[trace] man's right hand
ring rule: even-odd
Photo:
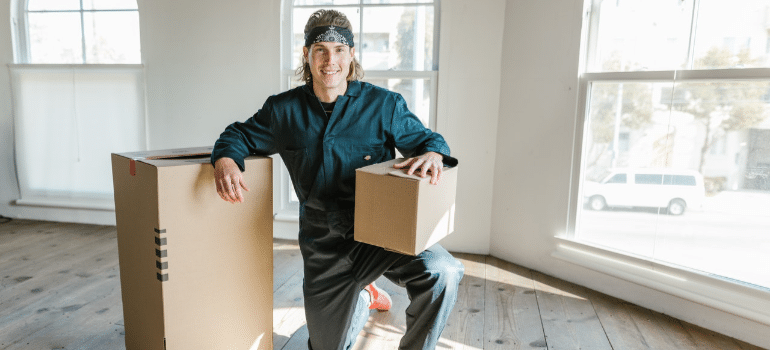
[[[249,192],[249,190],[245,183],[242,173],[233,159],[225,157],[218,159],[215,163],[215,180],[217,192],[223,200],[233,203],[238,203],[243,202],[244,199],[241,190],[241,188]]]

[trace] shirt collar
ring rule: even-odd
[[[348,81],[348,87],[346,91],[345,96],[357,97],[360,96],[361,90],[361,81]],[[312,96],[315,96],[314,92],[311,85],[306,83],[306,84],[302,86],[303,90],[308,94]]]

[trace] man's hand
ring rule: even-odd
[[[230,158],[224,157],[219,159],[215,163],[215,180],[217,192],[223,200],[233,203],[238,203],[243,202],[244,199],[241,190],[242,187],[245,191],[250,191],[246,185],[241,172],[237,164]]]
[[[403,162],[394,165],[394,167],[399,169],[409,167],[407,174],[412,175],[418,168],[421,169],[419,176],[424,178],[430,170],[431,176],[430,183],[435,185],[440,181],[443,169],[443,155],[435,152],[427,152],[420,156],[407,159]]]

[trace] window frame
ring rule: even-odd
[[[87,62],[86,41],[84,23],[84,14],[90,12],[94,13],[99,12],[135,12],[139,13],[138,4],[136,9],[96,9],[86,10],[83,6],[83,0],[79,0],[80,9],[76,10],[38,10],[28,11],[28,4],[29,0],[15,0],[15,10],[12,14],[12,20],[14,32],[13,38],[16,48],[14,52],[14,62],[19,64],[64,65],[78,64],[82,65],[136,65],[142,63],[91,63]],[[81,26],[80,30],[81,38],[82,62],[78,63],[31,63],[31,54],[29,40],[28,13],[79,13]]]
[[[437,126],[438,72],[440,33],[440,0],[431,0],[431,2],[396,2],[384,4],[365,4],[363,0],[359,0],[357,4],[331,5],[294,5],[294,0],[283,0],[281,12],[280,65],[281,65],[280,84],[281,91],[286,91],[291,88],[291,81],[297,79],[295,73],[297,67],[293,67],[293,49],[292,45],[293,33],[293,8],[316,8],[321,7],[329,9],[359,7],[360,23],[363,23],[363,9],[367,7],[413,6],[433,6],[434,10],[433,33],[433,59],[431,70],[418,71],[414,70],[365,70],[364,82],[370,79],[424,79],[430,88],[430,97],[428,121],[430,129],[435,130]],[[274,158],[280,165],[274,166],[274,181],[277,186],[274,192],[275,213],[274,217],[276,220],[294,222],[298,221],[299,202],[291,200],[291,194],[293,190],[288,173],[277,154]],[[362,38],[363,25],[359,25],[356,32],[358,38]],[[361,57],[362,52],[356,52],[358,61],[363,64]]]
[[[686,70],[611,72],[588,72],[587,67],[594,65],[588,51],[595,45],[596,33],[591,30],[595,26],[596,16],[591,16],[594,0],[586,0],[584,4],[576,111],[573,129],[573,144],[566,229],[554,235],[555,247],[552,256],[564,261],[695,302],[765,324],[770,324],[770,288],[755,285],[665,262],[649,257],[641,256],[577,239],[575,230],[579,227],[578,211],[582,204],[582,190],[581,185],[584,171],[583,156],[586,144],[584,139],[589,107],[591,84],[613,82],[619,83],[632,82],[663,82],[675,84],[702,81],[736,81],[755,80],[770,81],[770,68],[758,68],[693,70],[694,32],[700,0],[694,0]]]

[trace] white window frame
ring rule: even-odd
[[[295,73],[297,67],[293,67],[293,50],[291,43],[293,36],[293,8],[314,8],[323,7],[328,9],[341,8],[359,7],[360,21],[363,25],[363,9],[369,7],[398,6],[420,6],[433,5],[434,9],[433,38],[433,61],[431,70],[420,71],[400,70],[365,70],[364,82],[369,79],[425,79],[430,88],[429,123],[428,128],[436,130],[436,115],[438,91],[438,66],[440,15],[440,0],[434,0],[428,3],[406,2],[383,4],[364,4],[362,0],[357,4],[333,5],[303,5],[295,6],[293,0],[282,0],[281,37],[281,92],[290,89],[292,79],[297,80]],[[274,183],[278,185],[274,192],[275,214],[275,220],[293,222],[298,221],[299,202],[289,200],[293,190],[288,173],[278,155],[274,157],[276,164],[274,168]],[[363,28],[354,28],[357,32],[357,37],[362,38]],[[359,62],[363,64],[359,55]]]
[[[21,64],[31,64],[31,55],[29,41],[28,14],[31,13],[79,13],[81,26],[80,30],[81,36],[82,64],[96,64],[87,62],[86,43],[84,24],[84,14],[91,12],[139,12],[137,2],[137,9],[109,9],[87,10],[83,8],[83,0],[79,0],[80,10],[42,10],[28,11],[28,0],[12,0],[13,7],[15,10],[12,14],[12,20],[14,31],[13,39],[18,40],[15,44],[14,61]],[[130,63],[126,65],[136,65],[136,63]],[[117,63],[108,63],[112,65]]]
[[[680,297],[761,323],[770,325],[770,288],[752,285],[713,274],[698,271],[583,241],[576,238],[576,229],[579,225],[578,210],[582,203],[581,182],[583,168],[582,157],[584,149],[584,131],[592,83],[623,82],[661,82],[676,83],[702,81],[770,80],[770,68],[694,70],[586,73],[586,50],[594,43],[595,33],[587,33],[591,23],[590,17],[592,0],[585,1],[578,98],[574,128],[572,165],[568,216],[565,231],[555,236],[556,248],[551,254],[556,258],[669,294]],[[693,40],[691,36],[688,60],[691,69],[693,60]],[[693,11],[693,29],[698,11]],[[697,10],[700,0],[695,0],[693,7]]]
[[[140,63],[90,63],[86,61],[87,53],[85,49],[85,31],[83,27],[84,14],[91,12],[139,12],[138,3],[136,9],[109,9],[87,10],[83,9],[83,1],[79,0],[79,10],[28,11],[28,0],[11,0],[11,14],[13,53],[14,64],[9,64],[9,70],[12,76],[20,71],[33,71],[57,74],[63,71],[81,72],[87,72],[95,74],[118,72],[122,74],[134,74],[138,77],[136,87],[142,112],[138,118],[143,127],[136,136],[144,148],[135,150],[140,151],[149,149],[149,126],[146,110],[146,92],[145,85],[146,81],[144,65]],[[81,27],[82,63],[30,63],[31,57],[29,40],[28,13],[80,13]],[[83,196],[78,193],[72,193],[63,198],[39,196],[25,188],[24,181],[20,181],[20,192],[30,192],[31,196],[17,199],[14,203],[21,206],[95,210],[96,211],[114,211],[114,200],[107,198]],[[22,130],[18,129],[21,124],[17,119],[14,123],[16,144],[23,143],[21,139]],[[23,177],[25,170],[21,164],[15,168],[17,177]],[[22,98],[13,90],[17,87],[12,86],[13,98],[17,99]]]

